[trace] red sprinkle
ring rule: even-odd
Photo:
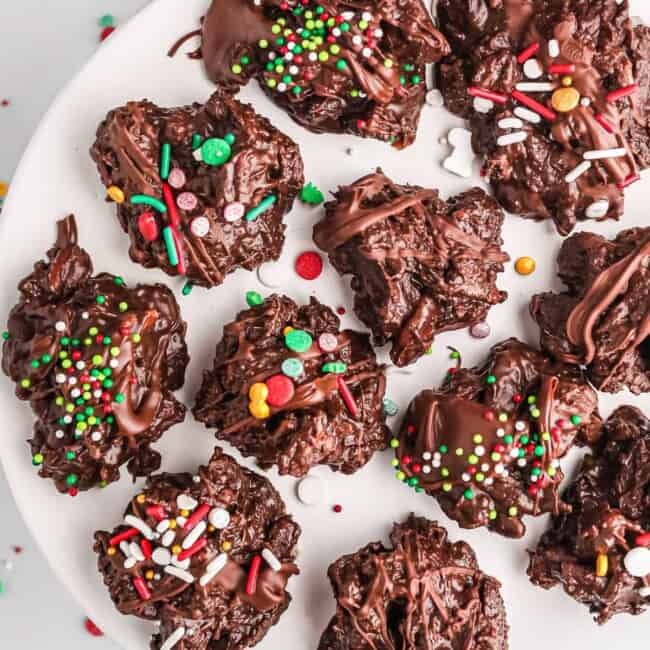
[[[354,418],[358,415],[358,407],[354,398],[343,378],[341,375],[337,375],[337,384],[339,392],[346,406]]]
[[[412,461],[412,459],[410,456],[406,455],[407,456],[403,456],[402,460],[402,464],[405,466],[409,466]]]
[[[251,565],[246,584],[246,594],[250,596],[254,595],[256,591],[257,587],[257,580],[259,571],[261,564],[262,558],[257,554],[253,559]]]
[[[644,533],[646,534],[639,535],[635,540],[636,545],[639,546],[650,546],[650,533]]]
[[[617,184],[617,187],[622,190],[639,181],[640,179],[639,174],[632,173],[622,182]]]
[[[336,513],[341,513],[343,509],[342,505],[338,504],[337,504],[333,506],[333,511]]]
[[[176,229],[180,224],[180,217],[177,209],[172,190],[168,183],[164,182],[162,187],[163,195],[165,203],[168,209],[171,228]]]
[[[420,473],[422,468],[420,467],[422,466],[416,463],[412,465],[412,471],[415,473]]]
[[[614,132],[614,128],[606,119],[601,113],[595,115],[595,118],[608,133],[612,133]]]
[[[142,213],[138,219],[138,228],[141,234],[146,241],[155,241],[159,236],[159,228],[153,213],[148,211],[143,213]]]
[[[411,424],[407,426],[407,433],[414,433],[415,431],[415,426]]]
[[[533,496],[534,496],[537,494],[538,490],[538,488],[534,485],[530,485],[529,488],[529,494]]]
[[[0,103],[3,106],[1,107],[6,107],[10,105],[10,101],[7,99],[3,99]]]
[[[151,598],[151,594],[145,583],[142,577],[137,577],[133,579],[133,584],[139,595],[142,600],[147,601]]]
[[[143,538],[140,543],[140,546],[144,556],[146,560],[151,559],[152,555],[152,548],[151,544],[148,540]]]
[[[115,31],[115,27],[108,26],[103,29],[100,34],[100,41],[103,41],[102,42]]]
[[[486,411],[484,414],[484,419],[488,421],[493,421],[495,417],[495,415],[493,411]]]
[[[340,315],[344,315],[346,312],[345,308],[341,306],[337,308],[337,313]]]
[[[606,96],[606,100],[609,104],[615,102],[620,99],[636,94],[639,90],[638,84],[634,83],[611,92]]]
[[[504,94],[495,92],[490,90],[475,86],[468,87],[468,92],[470,96],[483,98],[500,104],[506,104],[508,97]]]
[[[552,64],[549,68],[549,72],[553,74],[571,74],[575,72],[575,64]]]
[[[182,530],[188,531],[195,527],[208,513],[210,510],[210,506],[207,504],[202,504],[195,510],[187,520],[184,525]]]
[[[182,244],[178,231],[174,228],[172,228],[172,233],[177,253],[178,259],[178,263],[177,268],[180,274],[183,275],[185,274],[187,270],[184,256]]]
[[[294,396],[295,390],[293,381],[289,377],[279,374],[271,377],[265,381],[268,391],[267,401],[270,406],[279,407],[288,403]]]
[[[524,63],[533,56],[535,55],[540,48],[539,42],[535,42],[522,51],[517,57],[518,64],[522,64]]]
[[[512,399],[513,402],[517,404],[521,403],[522,399],[522,396],[519,394],[515,394]]]
[[[97,627],[95,623],[88,618],[86,618],[84,624],[86,629],[88,633],[95,637],[99,637],[103,636],[103,632]]]
[[[116,535],[109,540],[109,546],[117,546],[121,542],[139,534],[138,529],[134,528],[129,529]]]
[[[183,550],[178,556],[178,560],[182,562],[184,560],[196,554],[207,545],[207,538],[203,537],[195,542],[192,546],[187,549]]]
[[[164,508],[160,505],[155,505],[147,507],[146,512],[147,515],[153,517],[158,521],[161,521],[166,518],[166,513]]]
[[[366,127],[366,122],[363,120],[358,120],[357,123],[357,128],[360,130],[364,130]]]
[[[541,116],[550,121],[553,121],[557,118],[556,113],[527,95],[517,90],[512,90],[512,96],[515,100],[541,115]]]
[[[323,268],[323,261],[320,255],[314,251],[307,251],[298,256],[295,262],[295,269],[297,274],[302,278],[306,280],[314,280],[321,275]]]
[[[71,487],[68,491],[69,496],[74,497],[76,497],[78,494],[78,488],[74,487]]]
[[[20,546],[13,546],[12,549],[14,553],[18,555],[22,553],[24,549]]]

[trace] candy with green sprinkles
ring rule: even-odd
[[[246,301],[249,307],[255,307],[261,305],[264,301],[262,295],[255,291],[248,291],[246,294]]]
[[[294,352],[301,353],[308,351],[311,347],[313,342],[311,335],[307,331],[294,329],[286,333],[285,338],[285,343],[288,348]]]

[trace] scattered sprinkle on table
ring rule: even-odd
[[[524,256],[517,259],[515,263],[515,269],[519,274],[524,276],[532,274],[536,268],[536,263],[533,258],[528,256]]]

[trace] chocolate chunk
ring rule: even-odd
[[[30,402],[36,421],[30,447],[41,477],[52,479],[59,491],[74,495],[78,492],[119,480],[121,465],[128,462],[128,470],[134,477],[147,475],[160,467],[160,455],[149,447],[169,428],[184,419],[186,409],[171,393],[183,385],[188,356],[185,341],[186,326],[172,292],[163,285],[140,285],[128,289],[122,278],[106,273],[93,275],[93,265],[87,252],[77,244],[77,230],[74,216],[58,222],[58,240],[48,252],[48,261],[37,262],[32,273],[19,283],[20,300],[10,313],[3,351],[2,369],[16,384],[16,397]]]
[[[398,148],[410,145],[415,139],[420,113],[426,97],[426,65],[437,61],[450,52],[446,40],[435,27],[422,0],[385,0],[350,3],[339,1],[324,3],[292,1],[278,4],[269,0],[214,0],[203,22],[201,52],[209,78],[234,90],[256,76],[264,91],[299,124],[316,133],[348,133],[389,142]]]
[[[568,235],[581,219],[618,219],[624,212],[624,189],[639,179],[639,171],[650,165],[650,124],[647,98],[650,91],[650,29],[632,26],[628,3],[609,0],[513,0],[467,3],[439,0],[440,28],[451,43],[452,53],[440,63],[439,83],[449,110],[470,120],[475,150],[486,159],[483,170],[502,206],[511,212],[537,220],[552,219],[559,233]]]
[[[500,592],[501,583],[480,571],[473,549],[464,542],[451,543],[444,528],[424,518],[412,515],[403,523],[394,525],[391,537],[392,549],[379,542],[369,544],[355,553],[340,558],[330,566],[328,573],[337,603],[336,613],[323,634],[318,650],[369,650],[373,648],[427,648],[433,650],[452,648],[490,648],[494,650],[508,650],[508,627],[505,608]]]
[[[503,302],[508,295],[496,288],[496,277],[509,257],[502,250],[501,228],[504,216],[497,203],[479,188],[474,188],[446,202],[439,197],[438,191],[394,183],[379,170],[347,186],[340,188],[333,201],[326,204],[326,217],[314,228],[314,242],[329,254],[330,260],[340,274],[353,274],[352,284],[355,314],[372,330],[376,346],[392,342],[391,358],[396,365],[405,366],[415,361],[428,351],[437,333],[471,326],[484,320],[491,306]]]
[[[197,475],[164,473],[150,477],[144,490],[132,500],[125,512],[124,522],[111,532],[96,531],[94,549],[98,556],[98,567],[117,609],[122,613],[160,622],[160,630],[152,637],[151,650],[178,647],[188,650],[202,650],[209,647],[238,650],[255,645],[281,617],[292,599],[286,589],[289,578],[300,572],[294,562],[300,528],[287,513],[282,498],[267,479],[243,467],[217,447],[208,465],[200,468]]]
[[[564,293],[545,293],[534,296],[531,305],[531,313],[541,328],[541,346],[561,361],[587,366],[588,377],[599,390],[614,393],[626,388],[637,394],[650,391],[650,228],[635,228],[620,232],[612,242],[595,233],[581,232],[564,241],[558,257],[559,275],[568,288]]]
[[[574,444],[593,444],[600,434],[601,422],[597,409],[597,397],[577,367],[556,363],[538,351],[514,339],[510,339],[493,347],[485,365],[471,369],[453,369],[441,389],[423,391],[411,402],[398,436],[393,442],[397,463],[397,478],[418,492],[425,492],[435,497],[447,515],[464,528],[486,527],[506,537],[519,538],[525,534],[524,515],[538,516],[549,512],[558,515],[569,510],[558,494],[563,475],[559,461]]]
[[[260,466],[266,469],[277,463],[280,475],[304,476],[313,465],[325,464],[346,474],[354,473],[368,462],[375,451],[385,449],[389,438],[382,407],[386,380],[383,366],[378,365],[367,335],[349,330],[340,331],[340,321],[333,311],[313,298],[307,306],[299,306],[288,297],[273,295],[259,305],[238,314],[236,320],[225,326],[223,337],[217,347],[213,368],[205,373],[193,412],[196,418],[216,431],[217,438],[231,443],[245,456],[255,456]]]
[[[554,517],[549,528],[530,557],[528,575],[533,583],[546,589],[561,585],[569,596],[588,606],[598,623],[603,624],[619,613],[642,614],[650,602],[650,507],[648,500],[649,479],[647,469],[650,458],[650,421],[636,408],[624,406],[617,409],[605,423],[602,440],[593,453],[585,456],[577,477],[563,496],[571,511]]]
[[[171,109],[161,108],[148,101],[131,102],[110,112],[97,131],[97,139],[90,151],[103,183],[117,200],[117,214],[123,230],[129,235],[131,259],[147,268],[158,267],[170,275],[182,275],[195,284],[207,287],[220,285],[228,274],[239,268],[251,270],[265,262],[279,258],[284,241],[283,217],[290,209],[303,184],[303,166],[298,146],[247,105],[242,104],[222,90],[218,90],[205,105],[196,104]],[[143,202],[143,196],[156,199],[153,207]]]

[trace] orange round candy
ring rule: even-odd
[[[580,101],[580,93],[573,87],[564,87],[554,91],[552,98],[552,106],[556,111],[564,113],[569,112],[576,108]]]
[[[535,260],[531,257],[526,256],[520,258],[516,260],[515,265],[515,270],[521,275],[529,275],[534,272],[536,268],[536,264]]]

